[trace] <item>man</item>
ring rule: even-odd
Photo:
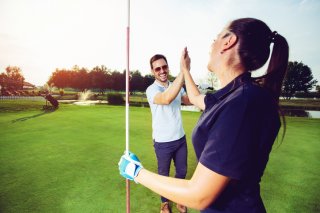
[[[152,127],[153,131],[152,135],[154,143],[154,147],[157,159],[158,167],[158,174],[166,176],[169,176],[171,162],[173,159],[176,170],[175,177],[183,179],[185,178],[187,171],[187,146],[185,134],[182,123],[181,112],[181,101],[185,104],[191,104],[183,87],[184,81],[183,74],[179,73],[177,77],[172,83],[168,81],[169,69],[166,57],[162,55],[158,54],[153,56],[150,60],[151,71],[155,78],[154,83],[147,88],[146,93],[152,115]],[[168,198],[161,197],[161,213],[170,213],[171,209]],[[187,207],[177,204],[178,212],[187,212]]]

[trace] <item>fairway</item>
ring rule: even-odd
[[[125,181],[119,174],[117,163],[125,148],[125,108],[121,106],[98,105],[90,106],[80,106],[68,104],[61,104],[59,109],[53,112],[45,112],[41,110],[43,102],[29,101],[22,102],[8,101],[0,101],[0,212],[65,212],[69,213],[90,212],[125,212]],[[261,184],[262,194],[268,212],[320,212],[319,194],[320,130],[320,119],[294,118],[287,118],[287,131],[285,139],[280,146],[278,141],[272,152],[269,163]],[[149,108],[137,107],[130,107],[130,150],[138,155],[144,166],[152,171],[156,172],[156,161],[151,136],[151,114]],[[131,212],[158,212],[160,200],[159,196],[138,184],[131,183]],[[183,112],[183,121],[187,136],[188,148],[188,179],[191,176],[196,165],[196,160],[191,141],[191,132],[201,113],[196,112]],[[193,209],[188,212],[198,212]]]

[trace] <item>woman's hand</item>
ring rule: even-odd
[[[133,153],[132,152],[128,152],[127,154],[122,155],[118,164],[120,173],[123,177],[130,180],[134,180],[136,178],[140,171],[143,167],[140,161],[137,156]],[[137,183],[136,180],[135,182]]]
[[[190,56],[189,58],[187,47],[185,47],[182,53],[180,64],[180,68],[182,72],[190,71],[190,67],[191,61]]]
[[[191,75],[190,70],[190,66],[191,60],[188,53],[187,47],[185,47],[182,53],[180,63],[180,67],[181,71],[179,71],[183,74],[185,82],[187,92],[188,96],[189,99],[192,104],[203,110],[205,109],[205,105],[204,100],[205,95],[202,95],[198,89]]]

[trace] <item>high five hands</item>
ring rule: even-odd
[[[182,52],[180,63],[180,68],[182,72],[189,71],[190,71],[190,68],[191,60],[188,53],[187,47],[185,47]]]

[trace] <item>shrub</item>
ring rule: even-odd
[[[65,90],[61,89],[59,91],[60,96],[63,96],[64,95],[64,91]]]
[[[107,94],[107,100],[109,104],[116,105],[123,105],[125,103],[124,99],[122,95],[118,93],[111,93]]]
[[[318,92],[296,92],[294,96],[298,98],[320,98],[320,93]]]
[[[97,100],[98,95],[94,93],[90,98],[92,100]]]

